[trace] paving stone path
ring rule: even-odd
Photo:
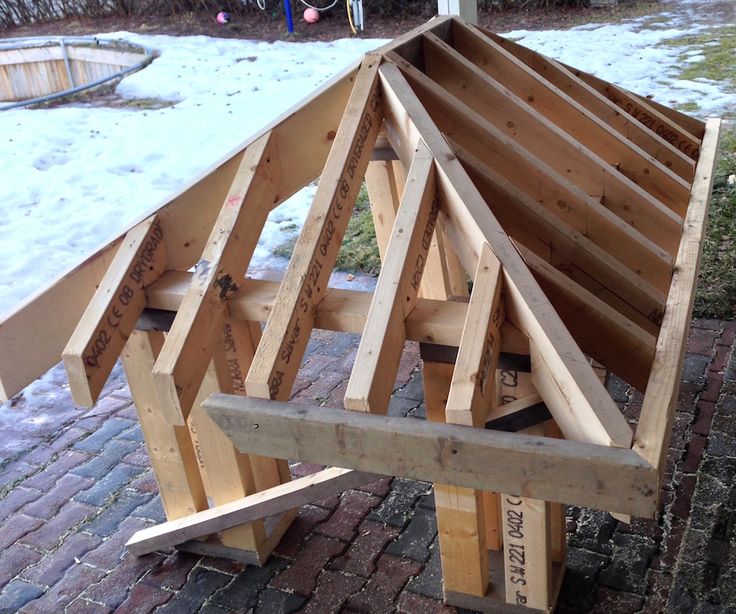
[[[167,550],[136,559],[126,554],[123,544],[136,530],[164,520],[155,482],[122,372],[117,367],[97,406],[91,410],[76,409],[69,397],[63,371],[58,367],[32,388],[0,409],[0,612],[155,612],[221,614],[225,612],[277,613],[299,611],[321,614],[333,612],[410,613],[456,612],[441,603],[441,573],[431,484],[403,479],[385,479],[304,507],[267,564],[260,568]],[[559,613],[736,612],[736,357],[731,357],[736,322],[698,321],[693,325],[669,454],[662,510],[657,520],[621,524],[605,513],[577,507],[568,508],[568,566],[559,601]],[[357,347],[358,336],[315,332],[295,389],[295,402],[340,405]],[[389,413],[413,419],[425,418],[418,348],[411,344],[405,351]],[[608,387],[629,420],[635,423],[642,397],[614,378]],[[313,465],[296,464],[291,468],[297,477],[319,469]]]

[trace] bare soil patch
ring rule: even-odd
[[[352,36],[345,12],[335,9],[324,13],[322,18],[317,24],[307,24],[302,20],[300,11],[294,16],[295,34],[288,34],[283,16],[266,11],[254,10],[244,15],[235,16],[230,24],[222,26],[217,23],[215,14],[189,14],[170,17],[148,15],[79,20],[64,20],[0,30],[0,38],[48,35],[79,35],[118,31],[129,31],[147,34],[188,35],[202,35],[227,38],[257,39],[267,41],[287,40],[296,41],[325,41]],[[479,24],[501,33],[516,29],[562,29],[593,22],[607,22],[642,16],[660,10],[662,6],[658,1],[631,2],[615,8],[545,8],[503,11],[480,11]],[[365,20],[366,29],[359,36],[367,38],[393,38],[424,22],[434,14],[435,2],[428,2],[425,13],[406,14],[398,18],[368,14]]]

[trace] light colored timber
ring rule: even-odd
[[[127,232],[157,212],[166,239],[168,268],[185,271],[196,263],[228,191],[245,148],[270,129],[280,145],[280,154],[276,162],[287,173],[281,173],[283,191],[279,203],[320,174],[333,140],[357,70],[356,65],[347,68],[257,134],[196,177],[178,193],[168,198],[134,222],[117,237],[96,249],[81,263],[63,273],[46,287],[0,319],[0,399],[7,400],[57,363],[62,352]],[[38,322],[55,322],[40,339],[37,333]]]
[[[220,505],[254,493],[256,489],[253,471],[248,454],[239,451],[202,408],[202,402],[211,394],[221,390],[232,392],[231,382],[221,363],[222,349],[218,347],[218,354],[208,367],[192,408],[190,419],[196,430],[198,438],[198,450],[206,477],[205,483],[208,496],[214,505]],[[261,519],[249,524],[238,526],[225,530],[217,540],[227,547],[250,551],[258,554],[260,546],[266,539],[265,525]]]
[[[414,341],[459,347],[468,306],[465,302],[420,299],[406,320],[407,339]],[[325,296],[317,308],[315,316],[315,328],[360,334],[364,330],[372,297],[372,292],[328,288]],[[278,282],[250,279],[244,279],[240,288],[229,301],[230,315],[238,320],[267,321],[278,291]],[[192,275],[184,272],[168,272],[148,290],[149,307],[162,310],[177,311]],[[502,352],[521,353],[526,337],[506,320],[502,327]]]
[[[625,203],[629,206],[657,206],[661,203],[681,214],[687,201],[689,187],[686,181],[667,169],[649,156],[632,151],[630,147],[623,147],[624,156],[600,156],[596,151],[581,143],[538,111],[524,99],[513,93],[446,43],[431,34],[424,34],[425,74],[520,144],[590,195],[604,198],[613,209],[613,202]]]
[[[677,256],[671,289],[660,334],[657,341],[654,359],[635,437],[634,450],[660,471],[660,480],[664,473],[664,465],[678,393],[696,287],[707,216],[707,209],[711,193],[719,139],[721,120],[709,119],[706,123],[706,128],[690,199],[680,250]]]
[[[160,409],[151,374],[152,367],[163,343],[163,333],[132,331],[122,354],[123,364],[148,452],[157,482],[167,520],[174,520],[207,509],[208,503],[199,468],[195,450],[188,428],[169,424],[165,419]]]
[[[555,379],[565,388],[570,404],[586,414],[582,427],[590,437],[587,441],[629,448],[631,440],[631,429],[591,369],[589,364],[539,287],[506,234],[490,211],[442,136],[396,66],[386,63],[380,70],[384,90],[387,124],[391,126],[397,142],[394,148],[400,156],[406,152],[406,144],[423,139],[436,159],[442,205],[452,216],[459,240],[454,245],[465,245],[468,257],[477,260],[482,243],[487,242],[503,266],[507,317],[540,347],[547,360],[555,365]],[[463,264],[468,269],[470,261]]]
[[[598,360],[633,386],[642,391],[646,389],[648,376],[654,356],[656,337],[627,319],[532,252],[517,244],[523,258],[537,279],[571,334],[576,338],[584,352]]]
[[[221,339],[223,354],[216,355],[219,361],[218,366],[223,373],[223,377],[229,378],[228,389],[238,395],[245,395],[245,379],[256,349],[261,337],[261,328],[258,322],[240,320],[229,318],[224,324],[221,334]],[[270,458],[251,455],[249,461],[251,466],[256,490],[261,491],[290,480],[290,473],[287,462]]]
[[[489,412],[496,401],[496,372],[501,343],[500,330],[504,317],[500,264],[486,243],[482,248],[475,276],[463,333],[445,402],[437,398],[433,404],[439,406],[430,410],[430,399],[426,399],[428,418],[453,424],[461,424],[482,428]],[[498,525],[497,520],[498,507],[494,494],[476,489],[461,488],[448,484],[435,484],[435,505],[437,512],[444,583],[445,589],[482,596],[486,595],[489,579],[487,550],[489,546],[498,547],[498,536],[493,534]],[[488,542],[489,533],[492,541]]]
[[[433,158],[423,143],[419,141],[409,172],[401,203],[397,213],[387,250],[359,346],[345,396],[345,409],[386,413],[406,336],[404,321],[416,304],[422,276],[437,218],[439,205],[435,187]]]
[[[382,103],[377,74],[381,58],[377,56],[366,56],[362,64],[332,148],[319,183],[318,189],[281,284],[276,302],[246,381],[246,388],[249,394],[265,398],[288,398],[314,323],[314,310],[323,297],[336,257],[383,119]]]
[[[502,299],[502,282],[501,265],[487,244],[482,247],[471,295],[445,412],[448,423],[482,427],[489,413],[497,403],[496,374],[501,346],[501,325],[506,316]]]
[[[594,212],[612,219],[618,218],[635,228],[669,254],[675,253],[682,220],[679,216],[654,199],[643,195],[636,201],[607,200],[602,194],[600,200],[590,196],[544,161],[531,153],[457,98],[449,94],[416,68],[394,55],[397,63],[438,128],[450,138],[491,166],[500,174],[534,198],[552,208],[562,217],[574,225],[584,224],[587,215]]]
[[[677,148],[646,128],[629,115],[620,113],[619,108],[606,98],[578,79],[556,61],[536,53],[484,29],[478,29],[483,35],[510,53],[549,83],[565,94],[602,121],[604,126],[608,126],[616,130],[623,136],[639,146],[687,181],[692,177],[692,160]]]
[[[668,118],[677,125],[680,126],[702,142],[705,130],[705,122],[692,116],[666,106],[649,97],[630,92],[629,90],[623,90],[628,94],[632,95],[635,99],[644,101],[664,116]]]
[[[551,212],[509,183],[473,155],[456,146],[455,150],[465,169],[508,234],[539,254],[556,267],[566,271],[571,277],[580,269],[583,284],[592,292],[599,292],[610,304],[647,329],[656,332],[662,315],[671,276],[671,262],[650,251],[640,235],[628,226],[611,227],[604,224],[589,225],[585,235],[558,218]],[[626,250],[620,250],[622,243],[628,245]],[[608,250],[613,251],[620,260],[610,254]]]
[[[145,289],[163,273],[166,265],[166,256],[163,233],[155,215],[128,232],[105,275],[62,354],[73,398],[77,404],[87,407],[94,405],[139,317],[145,308]]]
[[[490,570],[488,564],[485,522],[486,518],[485,501],[482,491],[446,483],[434,483],[434,494],[444,591],[453,591],[480,596],[485,595],[488,587]],[[447,419],[446,409],[453,377],[454,365],[432,362],[424,360],[423,365],[423,382],[428,422],[445,423]]]
[[[189,540],[281,513],[287,510],[340,493],[351,488],[379,479],[378,475],[337,468],[329,468],[316,473],[254,494],[234,501],[192,514],[184,518],[164,523],[138,531],[125,543],[128,550],[132,555],[140,556],[159,550],[167,549]]]
[[[278,200],[277,190],[280,179],[272,175],[271,159],[278,155],[271,142],[271,133],[267,133],[247,148],[201,257],[153,372],[162,407],[168,419],[174,424],[185,423],[225,321],[227,310],[226,301],[243,278],[273,202]]]
[[[691,158],[697,160],[701,144],[701,140],[686,129],[671,120],[656,109],[646,100],[629,93],[624,89],[604,81],[594,76],[566,65],[561,64],[568,70],[649,129]]]
[[[504,560],[507,603],[548,612],[553,605],[553,574],[551,544],[550,503],[542,500],[502,495],[502,505],[504,540]]]
[[[502,494],[501,496],[505,594],[505,600],[509,604],[546,611],[554,604],[554,591],[552,557],[552,530],[551,519],[553,506],[559,509],[560,504],[531,498]],[[504,370],[499,373],[499,397],[506,402],[492,417],[497,417],[507,405],[525,405],[538,396],[532,381],[532,373],[513,370]],[[546,436],[546,425],[555,421],[548,421],[519,431],[525,435]]]
[[[382,474],[443,483],[623,512],[651,518],[656,511],[654,485],[656,478],[653,468],[632,450],[458,426],[319,407],[295,406],[282,402],[218,394],[210,397],[203,405],[213,419],[240,450]]]
[[[397,161],[382,160],[380,161],[371,161],[367,168],[365,178],[378,249],[381,262],[385,260],[387,247],[405,184],[403,169]]]

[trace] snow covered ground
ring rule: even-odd
[[[116,32],[100,36],[125,39],[156,49],[161,55],[148,68],[121,81],[117,93],[132,99],[164,99],[174,102],[173,106],[156,110],[93,107],[77,104],[42,110],[16,110],[0,112],[0,314],[8,310],[138,218],[331,76],[383,41],[354,39],[323,43],[269,43],[200,37],[143,36]],[[736,105],[736,97],[725,93],[718,84],[677,81],[677,64],[682,48],[660,45],[662,41],[688,34],[687,24],[672,17],[667,27],[646,25],[646,19],[618,25],[589,25],[565,31],[515,32],[510,35],[526,45],[667,104],[697,101],[705,115]],[[269,264],[270,250],[289,235],[280,229],[301,225],[314,188],[307,188],[273,213],[253,262],[257,269]],[[699,50],[692,50],[695,61]]]

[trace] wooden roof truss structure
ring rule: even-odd
[[[186,542],[190,549],[262,562],[289,525],[294,507],[385,474],[434,481],[446,600],[478,609],[513,606],[551,610],[564,566],[564,503],[590,506],[624,515],[652,517],[656,510],[688,331],[719,132],[719,120],[700,122],[455,18],[439,18],[371,54],[258,135],[163,206],[0,323],[0,383],[7,398],[56,361],[61,348],[75,401],[93,405],[118,357],[122,355],[169,521],[135,536],[128,546],[136,553]],[[363,334],[341,410],[288,404],[313,328]],[[282,281],[272,282],[244,278],[268,212],[319,176],[317,192]],[[383,266],[374,293],[332,289],[327,286],[361,183],[366,178]],[[428,422],[385,416],[406,340],[421,343]],[[644,393],[641,415],[633,431],[600,379],[605,368]],[[292,482],[285,459],[296,459],[336,467]],[[41,344],[32,328],[54,313],[58,321]]]

